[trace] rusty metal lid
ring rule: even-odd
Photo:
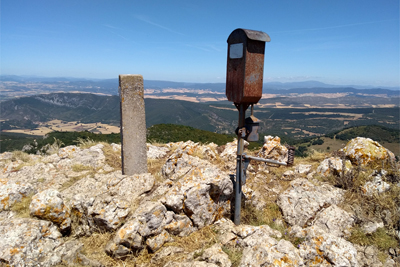
[[[235,29],[229,36],[227,42],[230,43],[230,39],[233,38],[235,38],[239,33],[239,35],[243,33],[246,35],[248,39],[259,41],[268,42],[271,40],[268,34],[261,31],[258,31],[245,29],[237,28],[239,29]]]

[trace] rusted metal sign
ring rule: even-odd
[[[229,101],[231,101],[237,104],[243,103],[250,104],[255,104],[261,99],[262,95],[263,75],[264,60],[265,42],[270,42],[270,37],[265,32],[243,29],[235,29],[230,35],[227,40],[228,44],[227,74],[226,83],[226,95]]]

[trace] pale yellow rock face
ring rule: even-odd
[[[372,162],[389,161],[394,161],[395,157],[393,153],[387,149],[377,142],[369,138],[357,137],[357,138],[350,140],[347,144],[342,150],[351,161],[355,164],[360,164],[364,166]]]

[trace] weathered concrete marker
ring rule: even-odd
[[[119,75],[119,91],[121,102],[120,106],[121,116],[121,147],[122,169],[122,173],[126,175],[131,175],[143,173],[147,173],[147,158],[146,135],[145,107],[144,98],[144,94],[143,79],[142,75],[132,75]]]

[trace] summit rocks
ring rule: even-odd
[[[354,190],[369,201],[376,196],[382,197],[397,191],[398,183],[395,172],[399,169],[391,152],[372,140],[360,138],[350,141],[343,151],[343,156],[328,155],[319,162],[295,165],[282,171],[275,171],[275,167],[262,164],[248,166],[243,210],[252,205],[251,224],[234,225],[230,219],[234,197],[234,181],[237,145],[235,141],[220,147],[214,144],[203,145],[192,141],[164,144],[147,144],[149,164],[157,164],[157,170],[151,173],[127,176],[108,164],[104,143],[87,148],[72,146],[62,148],[49,155],[26,155],[21,159],[9,151],[0,155],[0,261],[9,266],[74,266],[78,263],[84,266],[112,266],[116,261],[124,260],[123,265],[134,266],[312,266],[395,266],[400,250],[395,246],[385,250],[377,245],[366,246],[349,242],[355,228],[369,236],[384,229],[394,239],[389,229],[395,229],[398,210],[385,210],[363,211],[360,207],[346,208],[346,190],[328,182],[330,178],[340,179],[351,177],[351,170],[373,162],[390,161],[395,171],[380,170],[368,175]],[[281,145],[279,137],[267,136],[258,156],[283,162],[287,161],[287,148]],[[93,255],[84,251],[91,248],[84,240],[107,236]],[[121,145],[112,144],[107,151],[114,151],[118,159]],[[379,230],[367,228],[372,222],[379,225]]]

